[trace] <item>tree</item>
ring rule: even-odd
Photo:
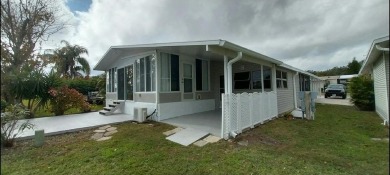
[[[70,45],[68,41],[63,40],[60,42],[65,44],[65,46],[54,51],[54,52],[50,57],[54,60],[55,64],[55,68],[57,71],[61,76],[69,78],[82,77],[82,76],[81,72],[85,73],[88,77],[90,73],[90,67],[88,62],[85,58],[80,55],[84,54],[88,54],[88,52],[86,48],[78,45]]]
[[[360,70],[361,66],[361,64],[357,61],[356,60],[355,56],[352,61],[348,63],[347,68],[348,66],[348,74],[358,74]]]
[[[12,75],[20,74],[23,71],[29,72],[35,69],[41,69],[47,63],[36,55],[36,45],[48,39],[50,35],[54,34],[64,28],[64,23],[58,22],[58,9],[54,1],[50,0],[1,0],[1,62],[1,82],[2,96],[6,98],[6,100],[12,103],[14,101],[9,93],[10,89],[8,85],[12,82]]]

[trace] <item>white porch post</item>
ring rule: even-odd
[[[228,74],[227,69],[228,61],[228,57],[226,56],[224,56],[224,93],[226,94],[228,91]]]
[[[277,91],[276,78],[276,66],[277,65],[273,64],[272,69],[272,92],[273,90],[276,94]]]
[[[298,72],[295,72],[297,73],[293,75],[293,87],[294,97],[293,95],[294,99],[294,106],[296,110],[297,108],[297,97],[296,82],[296,77],[298,74]]]

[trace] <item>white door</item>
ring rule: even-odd
[[[182,100],[193,100],[194,98],[194,68],[193,70],[194,66],[193,63],[185,62],[183,62],[182,65],[181,85],[182,96]]]

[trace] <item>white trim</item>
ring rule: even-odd
[[[179,60],[180,66],[182,67],[181,72],[179,77],[180,87],[182,95],[182,101],[189,101],[194,100],[196,99],[195,94],[196,87],[194,81],[196,74],[195,76],[194,71],[195,73],[194,66],[195,68],[194,63],[187,61]],[[185,86],[184,82],[185,84],[184,78],[185,80],[184,73],[185,73],[184,68],[184,64],[185,64],[191,65],[191,70],[192,78],[191,76],[192,84],[192,92],[184,92]],[[186,94],[192,94],[193,99],[185,99],[184,96]]]

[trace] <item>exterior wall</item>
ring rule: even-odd
[[[385,59],[382,54],[381,55],[373,65],[374,86],[375,96],[375,103],[376,111],[384,120],[388,121],[389,114],[388,95],[388,91],[387,84],[388,82],[386,76],[386,66]]]
[[[275,69],[282,71],[287,72],[287,87],[289,88],[277,88],[277,100],[278,110],[278,114],[284,113],[294,109],[294,93],[293,82],[293,78],[294,72],[278,67]]]
[[[197,100],[178,102],[166,103],[162,103],[158,104],[159,113],[158,120],[159,121],[179,116],[191,114],[208,111],[213,110],[215,105],[215,100],[213,99],[210,99],[206,100]]]
[[[147,92],[143,93],[139,92],[135,92],[133,97],[135,102],[139,102],[152,103],[156,103],[156,93],[152,92]]]
[[[169,92],[165,93],[159,93],[159,101],[160,99],[159,103],[165,103],[176,102],[180,102],[181,100],[181,92]]]

